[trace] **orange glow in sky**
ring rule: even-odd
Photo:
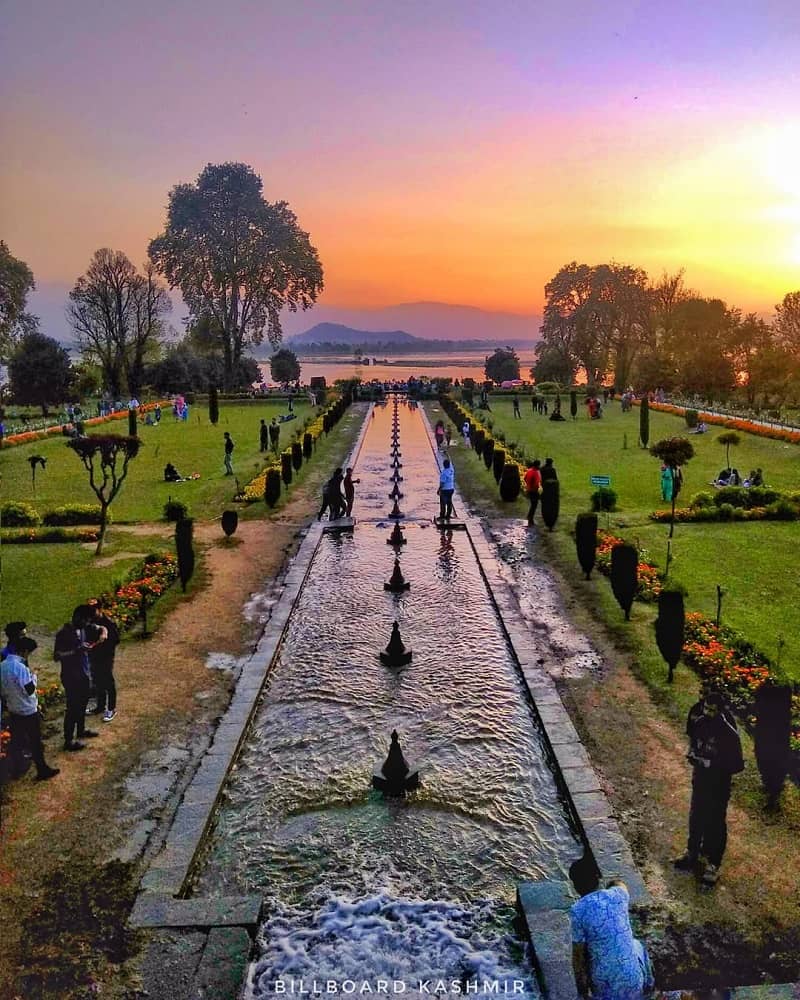
[[[614,0],[599,11],[583,2],[529,6],[500,2],[499,13],[472,1],[431,5],[411,0],[401,16],[388,5],[351,2],[329,8],[304,1],[283,14],[241,1],[238,19],[207,3],[141,4],[135,10],[78,2],[68,20],[60,4],[45,2],[12,10],[0,113],[4,150],[0,172],[0,235],[42,282],[70,287],[100,245],[123,249],[138,263],[163,224],[168,191],[175,183],[194,180],[208,161],[244,160],[262,176],[267,198],[288,201],[320,252],[325,270],[325,305],[371,307],[406,301],[434,300],[521,313],[540,311],[545,282],[569,260],[630,262],[657,276],[684,266],[688,286],[766,315],[786,292],[800,287],[800,128],[796,100],[800,17],[793,2],[732,14],[729,3],[663,5]],[[247,38],[230,32],[234,22],[247,29]]]

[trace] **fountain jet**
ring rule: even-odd
[[[413,654],[411,648],[405,646],[400,635],[399,626],[398,622],[394,622],[389,642],[385,650],[379,653],[379,657],[382,663],[387,666],[401,666],[407,664],[411,661]]]
[[[384,590],[396,593],[400,593],[409,590],[411,586],[410,582],[406,581],[401,571],[399,559],[395,557],[394,569],[388,582],[384,582]]]
[[[417,768],[411,768],[405,759],[400,746],[398,734],[396,730],[391,733],[391,743],[386,760],[380,768],[375,770],[373,774],[373,787],[391,797],[403,797],[406,792],[416,789],[419,785],[419,774]]]
[[[407,544],[407,540],[404,535],[400,526],[399,523],[395,523],[391,535],[387,540],[387,544],[395,546],[395,547]]]

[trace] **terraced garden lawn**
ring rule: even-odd
[[[270,420],[287,412],[285,401],[258,400],[251,403],[221,403],[219,421],[216,426],[209,423],[207,408],[191,407],[187,422],[176,421],[167,409],[159,426],[140,425],[141,451],[130,464],[128,477],[111,509],[113,519],[118,522],[158,521],[161,517],[163,505],[170,496],[187,504],[190,515],[202,519],[214,518],[228,505],[236,490],[236,478],[244,486],[264,465],[259,442],[260,419]],[[96,503],[85,471],[77,455],[68,448],[64,438],[57,437],[0,450],[0,472],[3,478],[3,499],[24,501],[43,511],[68,503]],[[308,419],[318,411],[306,401],[295,403],[296,419],[281,425],[280,445],[284,449]],[[223,460],[223,434],[227,430],[236,444],[233,459],[234,477],[225,475]],[[163,469],[171,461],[183,476],[199,473],[199,480],[180,483],[164,483]],[[34,496],[28,459],[33,454],[47,458],[46,470],[38,469]],[[127,433],[127,424],[121,422],[90,432]]]
[[[785,642],[780,662],[790,675],[800,680],[800,639],[794,624],[800,600],[800,580],[796,554],[800,549],[800,522],[771,522],[677,524],[673,541],[671,575],[688,589],[687,608],[713,616],[716,611],[716,585],[724,589],[722,617],[774,660],[778,658],[779,638]],[[582,406],[576,421],[555,422],[531,413],[529,400],[521,398],[523,419],[514,419],[510,398],[490,398],[492,412],[476,411],[477,418],[518,445],[529,458],[553,456],[561,484],[561,515],[556,531],[560,548],[569,559],[575,515],[590,508],[590,475],[608,475],[618,496],[618,510],[599,521],[616,534],[647,548],[650,561],[664,570],[669,526],[649,521],[650,511],[669,507],[660,498],[660,463],[638,445],[639,411],[622,414],[618,402],[605,407],[603,419],[589,422]],[[687,503],[696,492],[714,490],[708,485],[725,463],[725,450],[715,439],[725,428],[714,428],[704,435],[687,435],[684,419],[654,411],[650,413],[650,444],[667,436],[688,436],[695,448],[695,457],[685,468],[681,503]],[[800,490],[800,447],[743,433],[741,445],[731,451],[731,463],[742,472],[761,466],[768,485],[785,490]],[[467,456],[454,450],[456,469],[472,476],[483,475],[474,454]],[[512,508],[524,517],[525,504],[521,499]]]

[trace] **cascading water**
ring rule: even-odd
[[[518,673],[466,533],[436,530],[438,472],[419,412],[399,407],[405,547],[395,550],[385,545],[392,527],[390,443],[393,407],[376,410],[357,459],[356,528],[352,535],[323,535],[290,620],[265,698],[229,785],[199,882],[204,894],[261,893],[267,901],[260,937],[262,955],[252,972],[252,993],[259,998],[290,991],[289,982],[343,983],[402,983],[405,995],[482,990],[483,980],[499,983],[498,992],[536,994],[533,977],[510,930],[516,884],[526,878],[565,878],[569,863],[581,853],[559,802]],[[386,800],[370,787],[372,770],[385,759],[391,730],[398,729],[404,753],[420,768],[421,787],[406,800]],[[389,669],[378,660],[396,619],[415,654],[409,665]],[[411,590],[395,595],[384,590],[397,551]],[[458,448],[451,453],[458,481]]]

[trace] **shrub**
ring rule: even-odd
[[[596,560],[598,519],[596,513],[582,513],[577,516],[575,532],[577,554],[579,562],[588,581]]]
[[[730,486],[719,488],[713,498],[713,502],[718,506],[725,504],[736,507],[744,508],[751,505],[749,502],[748,492],[744,487]]]
[[[101,510],[99,505],[83,504],[71,504],[56,508],[44,514],[42,518],[42,523],[47,526],[71,526],[85,524],[101,524]],[[107,515],[107,523],[111,523],[110,510]]]
[[[693,497],[689,504],[690,508],[696,509],[712,507],[715,503],[715,496],[707,492],[700,492]]]
[[[168,522],[177,522],[187,517],[188,511],[187,505],[180,501],[170,499],[163,505],[163,518]]]
[[[234,510],[225,510],[221,517],[221,524],[223,531],[227,537],[233,536],[238,526],[238,512]]]
[[[499,483],[506,460],[506,451],[502,448],[498,447],[494,449],[492,464],[495,480]]]
[[[195,555],[193,545],[193,519],[183,517],[176,522],[175,540],[177,557],[178,571],[184,593],[187,583],[191,578],[195,564]]]
[[[800,495],[794,494],[782,494],[777,490],[766,487],[751,487],[746,492],[748,496],[748,506],[753,507],[765,507],[783,498],[795,503],[800,503]]]
[[[559,515],[560,507],[560,485],[558,480],[546,480],[543,484],[541,496],[541,509],[543,521],[551,532],[554,528]]]
[[[649,401],[647,396],[644,396],[641,401],[639,416],[640,420],[639,435],[642,447],[647,448],[649,441]]]
[[[521,480],[519,467],[516,462],[506,462],[503,468],[499,483],[500,493],[501,499],[505,502],[514,502],[518,497],[521,490]]]
[[[685,615],[683,590],[678,588],[661,589],[658,598],[658,615],[654,623],[657,644],[660,652],[668,666],[668,682],[672,683],[675,668],[681,656],[684,641]]]
[[[730,503],[721,503],[718,507],[718,520],[723,521],[733,520],[736,508]]]
[[[601,511],[616,511],[617,495],[615,491],[608,487],[599,487],[591,496],[591,503],[592,511],[596,512]]]
[[[306,432],[303,437],[303,455],[307,460],[311,457],[313,449],[313,439],[310,433]]]
[[[487,469],[492,468],[494,451],[494,441],[491,437],[487,436],[484,442],[482,455]]]
[[[96,542],[98,538],[98,531],[93,528],[82,528],[72,529],[61,527],[15,529],[2,532],[2,544],[54,543],[77,542],[87,543]]]
[[[292,465],[292,457],[290,451],[284,451],[281,455],[281,476],[284,483],[288,486],[292,481],[293,476]]]
[[[219,420],[219,395],[216,385],[212,384],[209,390],[208,400],[209,414],[209,422],[213,425],[217,424]]]
[[[686,409],[684,412],[685,421],[688,429],[693,429],[697,427],[699,422],[699,412],[695,409]]]
[[[766,506],[766,511],[767,515],[770,519],[783,520],[795,520],[798,516],[798,507],[793,504],[788,500],[784,499],[779,499]]]
[[[292,463],[294,470],[297,471],[301,468],[303,460],[303,450],[301,444],[298,442],[294,442],[291,447]]]
[[[486,439],[486,433],[481,427],[480,429],[475,430],[472,436],[472,445],[474,450],[478,456],[482,455]]]
[[[266,473],[264,496],[265,501],[269,506],[274,507],[280,497],[281,489],[281,474],[277,468],[269,468]]]
[[[629,621],[631,607],[637,590],[638,582],[638,553],[636,547],[623,542],[614,546],[611,550],[610,575],[613,593],[625,614],[625,619]]]
[[[31,506],[24,503],[10,501],[3,504],[0,508],[0,523],[5,527],[28,527],[35,526],[41,523],[41,518],[37,511]]]

